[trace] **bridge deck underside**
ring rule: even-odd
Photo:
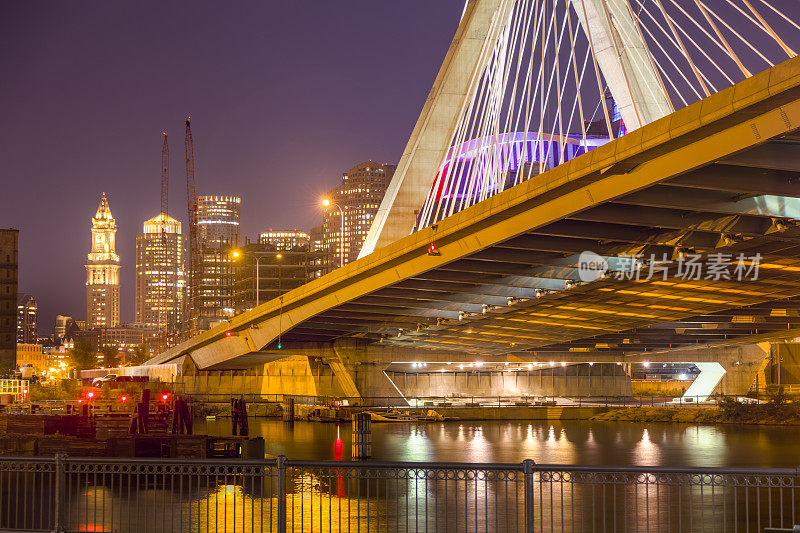
[[[266,354],[275,358],[279,342],[285,351],[294,343],[329,342],[353,336],[387,344],[482,354],[506,354],[520,351],[638,353],[685,347],[800,337],[800,60],[795,58],[509,189],[237,317],[150,360],[150,364],[172,361],[190,353],[199,368],[231,367]],[[621,255],[673,260],[665,275],[658,271],[650,279],[646,260],[639,279],[616,279],[616,275],[579,284],[579,255],[586,250],[611,260]],[[730,258],[760,256],[757,280],[752,273],[739,280],[731,267],[732,279],[705,279],[715,254],[730,254]],[[700,256],[704,269],[700,279],[687,279],[678,272],[677,257]],[[439,254],[427,254],[431,242],[436,244]]]
[[[325,311],[285,334],[283,342],[329,341],[355,335],[393,344],[481,353],[504,353],[534,349],[538,351],[606,351],[632,353],[735,340],[740,337],[788,332],[800,328],[800,232],[794,219],[800,215],[800,137],[787,135],[731,157],[557,221]],[[595,282],[580,284],[575,257],[585,250],[602,256],[639,255],[644,259],[668,260],[668,275],[657,269],[650,280],[648,260],[641,268],[639,280],[616,279],[624,275],[615,273]],[[678,255],[702,254],[701,264],[708,270],[709,254],[730,254],[730,280],[705,279],[708,272],[702,271],[699,279],[686,279],[678,270]],[[746,258],[761,256],[757,278],[735,271],[739,255]]]

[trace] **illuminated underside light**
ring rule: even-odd
[[[592,351],[592,348],[588,347],[572,347],[567,351],[574,352],[588,352]]]
[[[604,328],[596,326],[592,326],[580,324],[570,323],[566,323],[547,321],[536,321],[517,319],[509,319],[514,320],[528,324],[537,324],[545,326],[550,326],[568,328],[582,329],[593,330],[603,330]]]
[[[653,305],[648,306],[654,309],[661,309],[669,311],[687,312],[692,310],[693,309],[682,307],[669,306],[661,305],[657,305],[653,304]]]
[[[737,315],[732,317],[731,323],[755,323],[758,321],[756,316],[746,315]]]
[[[740,301],[721,300],[702,298],[686,298],[686,300],[691,301],[696,301],[706,303],[720,304],[729,305],[733,305],[740,304]]]
[[[796,271],[800,271],[800,268],[794,267],[773,263],[759,263],[759,269],[774,269]],[[746,262],[745,260],[744,264],[749,266],[752,265],[752,262]]]

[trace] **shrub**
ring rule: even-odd
[[[751,411],[750,406],[741,403],[736,397],[724,396],[718,400],[718,405],[723,418],[730,420],[741,420],[749,417]]]

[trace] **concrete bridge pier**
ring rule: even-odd
[[[370,344],[353,339],[335,341],[329,349],[331,355],[323,357],[323,361],[329,365],[342,383],[347,383],[348,396],[400,398],[404,398],[403,394],[388,376],[385,371],[393,361],[401,360],[409,355],[398,353],[402,348],[377,344]],[[421,350],[411,350],[417,352]]]
[[[726,371],[716,391],[722,394],[746,395],[758,379],[761,383],[765,383],[764,371],[768,362],[770,353],[770,344],[765,342],[760,344],[746,345],[724,349],[720,349],[719,363]]]

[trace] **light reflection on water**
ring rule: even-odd
[[[502,462],[517,463],[529,458],[539,463],[571,464],[761,467],[794,467],[800,464],[800,426],[718,425],[714,426],[656,423],[617,423],[582,421],[459,421],[454,422],[407,424],[372,424],[373,460],[480,462]],[[297,422],[292,425],[273,419],[250,419],[251,436],[264,436],[268,454],[308,460],[351,459],[351,429],[349,424],[332,424]],[[195,432],[230,436],[230,418],[196,423]]]

